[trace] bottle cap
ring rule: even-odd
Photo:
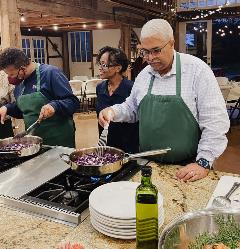
[[[151,176],[152,172],[152,170],[151,166],[143,166],[141,170],[142,177],[143,176]]]

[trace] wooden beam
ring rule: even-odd
[[[120,44],[119,44],[121,49],[125,52],[129,60],[130,60],[131,56],[131,29],[130,25],[121,25],[121,33]]]
[[[0,0],[0,4],[1,26],[1,47],[4,48],[12,46],[10,47],[16,47],[21,48],[21,37],[20,24],[19,13],[18,13],[16,0],[7,0],[9,1],[4,0]]]
[[[69,51],[68,38],[68,33],[66,32],[64,32],[62,38],[62,46],[63,62],[63,72],[65,73],[68,78],[69,79],[70,79],[70,75],[69,58],[69,52],[72,53]]]
[[[32,11],[32,10],[36,11],[36,10],[41,13],[49,14],[58,16],[62,16],[62,15],[70,17],[77,17],[86,18],[93,17],[97,19],[101,19],[106,20],[112,19],[112,15],[104,13],[96,10],[83,8],[81,7],[74,6],[70,6],[66,4],[53,2],[48,2],[40,0],[18,0],[18,8],[23,10],[26,11]]]
[[[18,7],[21,12],[29,12],[34,11],[43,14],[48,14],[53,16],[72,17],[79,17],[88,19],[90,17],[94,17],[95,20],[107,20],[118,21],[122,23],[129,24],[133,25],[137,27],[142,26],[145,19],[143,15],[134,16],[130,9],[128,13],[117,13],[115,16],[113,13],[113,8],[109,8],[104,12],[97,9],[88,9],[80,7],[74,6],[70,6],[66,4],[61,3],[51,2],[46,3],[46,1],[40,0],[18,0]]]

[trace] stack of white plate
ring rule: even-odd
[[[91,223],[96,230],[108,236],[116,238],[127,239],[136,239],[136,204],[135,202],[136,188],[141,183],[124,181],[114,182],[102,185],[91,192],[89,199],[89,203],[90,217]],[[164,220],[163,199],[162,195],[158,192],[159,219],[159,227],[163,224]]]

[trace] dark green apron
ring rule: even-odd
[[[176,52],[176,95],[155,95],[151,94],[153,83],[156,76],[152,75],[147,94],[141,101],[139,107],[139,125],[140,147],[141,151],[144,151],[169,147],[173,149],[165,155],[153,158],[156,160],[166,163],[173,163],[185,161],[191,159],[196,156],[201,132],[198,124],[191,112],[181,97],[181,70],[180,55]]]
[[[43,139],[43,144],[50,145],[56,145],[74,148],[75,146],[75,130],[74,123],[72,118],[62,117],[55,114],[55,115],[47,119],[42,121],[39,127],[33,134],[40,137]],[[23,116],[26,128],[26,129],[33,123],[38,119],[40,112],[41,108],[45,105],[49,103],[49,101],[40,91],[40,79],[39,64],[37,64],[36,69],[37,81],[36,85],[37,91],[33,93],[29,94],[23,95],[25,87],[23,87],[21,94],[17,100],[17,105],[19,109],[23,112]],[[22,84],[24,85],[24,81]]]

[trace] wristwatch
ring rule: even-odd
[[[196,163],[200,166],[206,169],[210,169],[211,167],[209,161],[204,158],[201,158],[197,160]]]

